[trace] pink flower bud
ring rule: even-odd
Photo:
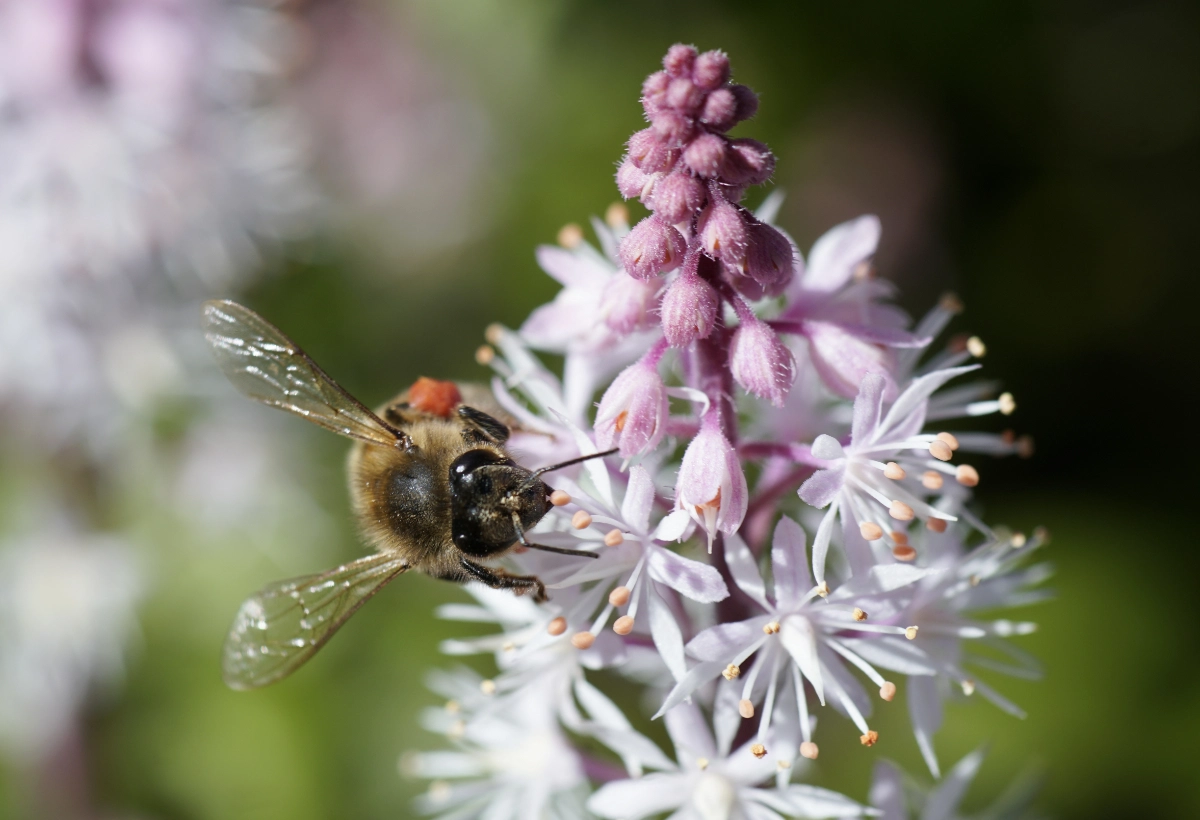
[[[656,112],[652,118],[652,127],[664,144],[677,145],[685,141],[692,131],[692,120],[687,116],[670,108],[665,108]]]
[[[673,270],[679,265],[686,250],[686,243],[680,232],[655,214],[640,221],[622,241],[619,248],[619,257],[626,272],[638,279],[648,279],[662,272]]]
[[[728,81],[730,73],[730,66],[728,56],[717,49],[700,54],[695,60],[692,70],[692,78],[696,85],[704,90],[711,91],[723,85]]]
[[[700,431],[686,449],[678,475],[676,487],[676,508],[686,510],[708,534],[710,552],[716,531],[732,534],[738,530],[747,511],[748,493],[746,481],[736,451],[721,431],[717,412],[711,410],[703,419]]]
[[[618,169],[616,176],[617,188],[625,199],[640,198],[646,196],[653,187],[656,175],[647,174],[640,169],[630,157],[626,157]]]
[[[663,330],[668,343],[675,347],[684,347],[696,340],[706,338],[712,331],[720,305],[719,295],[713,287],[695,272],[686,269],[672,284],[663,298],[660,310]]]
[[[721,181],[741,185],[758,185],[769,179],[775,169],[775,157],[766,145],[753,139],[742,138],[731,141],[727,159],[721,173]]]
[[[690,142],[684,150],[683,154],[684,162],[698,175],[703,178],[712,178],[717,176],[725,161],[727,150],[726,140],[717,134],[702,133]]]
[[[669,75],[663,70],[649,75],[643,84],[642,91],[642,100],[647,116],[651,116],[656,111],[664,107],[666,98],[666,91],[670,81]]]
[[[759,102],[757,95],[749,88],[743,85],[732,85],[730,88],[737,100],[737,108],[736,121],[740,122],[750,119],[757,113]]]
[[[701,121],[717,131],[726,131],[735,124],[738,107],[738,101],[733,91],[728,88],[719,88],[710,93],[707,98],[701,114]]]
[[[746,220],[739,208],[731,204],[722,198],[713,199],[702,213],[698,225],[698,231],[705,250],[710,256],[719,260],[739,273],[744,271],[748,246],[748,234]]]
[[[693,46],[682,44],[676,44],[670,47],[663,60],[664,70],[672,77],[683,77],[690,74],[697,55],[697,49]]]
[[[656,278],[646,281],[635,279],[629,276],[619,275],[605,288],[600,301],[600,315],[608,326],[619,334],[626,334],[653,326],[656,317],[652,313],[662,281]]]
[[[705,100],[705,94],[688,77],[680,77],[671,80],[666,93],[666,101],[669,106],[684,114],[693,115],[699,112]]]
[[[629,458],[652,451],[663,438],[669,409],[666,388],[654,366],[639,360],[628,367],[617,376],[601,398],[595,424],[597,444],[603,449],[619,445],[622,456]]]
[[[682,222],[703,206],[707,193],[703,184],[689,174],[676,172],[667,176],[655,185],[653,196],[653,210],[669,224]]]
[[[745,318],[734,333],[730,347],[730,366],[733,377],[749,392],[781,408],[796,376],[795,360],[792,353],[767,324],[750,315]]]
[[[669,170],[678,159],[679,150],[668,147],[651,127],[634,133],[628,141],[628,156],[643,172],[650,173]]]
[[[755,221],[750,230],[749,247],[747,258],[746,274],[764,288],[765,292],[773,296],[781,294],[791,282],[795,272],[795,250],[786,237],[772,226]]]

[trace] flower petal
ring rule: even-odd
[[[881,232],[880,220],[875,215],[865,215],[834,227],[816,241],[809,255],[808,268],[803,283],[805,290],[829,293],[839,289],[850,281],[857,265],[875,254]]]
[[[655,488],[649,473],[644,466],[639,464],[632,467],[629,472],[628,485],[622,506],[622,518],[635,532],[644,533],[649,529],[649,517],[655,494]]]
[[[831,503],[844,486],[845,474],[845,464],[840,464],[831,468],[817,471],[804,482],[799,489],[798,494],[801,499],[812,506],[819,509],[825,507]]]
[[[774,535],[771,554],[775,601],[782,607],[798,602],[813,586],[807,562],[806,537],[803,529],[789,517],[783,515],[776,527]]]
[[[943,706],[938,690],[938,679],[934,677],[914,676],[908,679],[907,694],[909,709],[915,737],[922,754],[934,778],[940,777],[940,770],[933,745],[932,738],[940,727],[943,719]]]
[[[659,773],[632,780],[613,781],[604,785],[589,798],[587,804],[588,809],[600,817],[616,820],[639,820],[682,805],[690,796],[687,786],[687,777],[676,773]]]
[[[879,373],[869,373],[863,379],[853,406],[853,416],[851,434],[851,442],[860,445],[874,440],[873,435],[880,422],[886,380]]]
[[[821,704],[825,705],[824,679],[817,653],[816,635],[811,622],[803,616],[794,615],[784,619],[779,636],[784,647],[797,663],[801,671],[813,686]]]
[[[703,661],[718,662],[723,666],[762,637],[761,627],[766,618],[760,617],[732,623],[721,623],[704,630],[695,636],[687,645],[687,651],[691,656]]]
[[[922,816],[923,820],[950,820],[957,816],[957,809],[967,789],[981,766],[983,758],[983,750],[976,750],[960,760],[946,777],[929,795],[925,804]]]
[[[677,682],[686,675],[687,669],[682,633],[670,608],[663,600],[656,585],[650,585],[647,594],[651,633],[654,644],[668,669]]]
[[[725,559],[733,579],[739,588],[753,600],[766,610],[772,609],[765,596],[765,586],[754,557],[745,543],[737,534],[725,537]]]
[[[675,707],[665,714],[664,719],[666,728],[677,751],[677,760],[681,766],[687,767],[689,761],[684,761],[685,757],[693,759],[700,758],[712,759],[717,757],[715,743],[705,718],[698,706],[692,703],[685,703]]]
[[[712,566],[680,556],[662,547],[653,544],[647,548],[648,570],[651,578],[672,588],[689,598],[704,603],[713,603],[728,597],[729,593],[725,583],[718,571]]]

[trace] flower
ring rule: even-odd
[[[738,530],[747,511],[748,495],[747,485],[737,453],[720,428],[720,412],[714,408],[708,411],[702,420],[700,431],[689,445],[684,455],[676,484],[676,508],[687,511],[708,535],[708,547],[710,552],[717,532],[732,534]]]
[[[942,780],[931,788],[926,788],[906,780],[900,770],[891,762],[881,761],[875,765],[870,790],[870,802],[879,812],[880,820],[947,820],[960,817],[959,806],[983,762],[984,753],[981,749],[970,753],[960,760]],[[1030,811],[1036,791],[1036,782],[1027,780],[1009,789],[1001,799],[976,816],[980,818],[1026,818],[1038,816]]]
[[[736,380],[750,393],[768,400],[777,407],[781,407],[796,377],[795,357],[768,325],[748,313],[734,332],[730,347],[730,370]]]
[[[656,448],[664,436],[669,409],[667,391],[655,365],[660,353],[652,349],[650,353],[620,373],[603,395],[597,412],[595,426],[598,446],[604,449],[619,445],[622,456],[629,458],[647,453]]]

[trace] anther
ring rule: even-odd
[[[961,683],[961,688],[964,695],[969,696],[973,694],[975,690],[975,682],[970,679],[964,679]]]
[[[1015,450],[1018,457],[1026,459],[1032,457],[1035,450],[1033,436],[1023,435],[1016,440]]]
[[[589,649],[593,644],[595,640],[595,636],[590,631],[581,631],[572,636],[571,641],[572,645],[581,650]]]
[[[628,587],[622,586],[618,586],[611,591],[608,599],[610,604],[616,607],[620,607],[626,605],[629,601],[631,597],[631,591]]]
[[[896,544],[899,545],[907,544],[909,540],[906,532],[895,530],[890,533],[891,540]]]
[[[704,757],[701,757],[696,759],[696,765],[701,771],[706,770],[710,762],[708,758]]]
[[[738,707],[738,711],[742,718],[747,719],[753,718],[755,711],[753,703],[747,699],[740,699]]]
[[[906,472],[897,462],[888,462],[885,466],[883,473],[885,477],[891,480],[900,480],[906,477]]]
[[[784,760],[778,760],[777,763],[777,769],[780,771],[785,771],[791,768],[791,762]]]
[[[723,677],[727,680],[732,680],[738,678],[741,672],[740,667],[734,664],[730,663],[722,672]]]
[[[461,738],[465,734],[466,724],[464,720],[457,720],[448,729],[447,734],[449,737],[454,739]]]
[[[563,506],[571,502],[571,496],[563,490],[556,490],[551,493],[550,498],[551,503],[555,506]]]
[[[809,741],[805,741],[801,743],[799,750],[800,754],[807,759],[814,760],[818,758],[819,753],[819,749],[816,743]]]
[[[942,488],[944,481],[942,474],[936,471],[931,470],[924,473],[921,480],[923,486],[927,489],[935,491]]]
[[[919,627],[914,625],[914,626],[905,627],[904,634],[907,640],[915,640],[918,633]]]
[[[949,445],[940,439],[934,439],[929,446],[929,452],[935,458],[941,461],[949,461],[952,456],[952,451]]]
[[[957,295],[951,292],[947,292],[940,297],[939,306],[942,310],[956,314],[962,312],[964,305]]]
[[[864,281],[874,278],[875,274],[875,269],[873,264],[868,260],[862,260],[853,267],[852,272],[852,276],[855,281]]]
[[[942,431],[938,433],[936,437],[947,444],[952,451],[956,451],[960,447],[958,440],[952,433]]]
[[[624,636],[631,633],[635,625],[635,619],[627,615],[617,618],[613,625],[613,630],[616,634]]]
[[[516,651],[516,644],[511,641],[507,641],[502,646],[502,651],[506,653],[510,653]]]
[[[974,487],[978,485],[980,479],[977,470],[972,466],[968,464],[962,464],[957,466],[956,471],[956,480],[965,487]]]
[[[1048,529],[1043,526],[1037,526],[1034,531],[1034,538],[1037,539],[1040,544],[1045,545],[1050,543],[1050,537]]]
[[[898,560],[904,562],[910,562],[916,559],[917,552],[912,546],[905,544],[899,544],[893,547],[892,552],[893,556]]]
[[[1016,410],[1016,402],[1011,392],[1005,392],[1000,395],[998,399],[999,411],[1004,415],[1010,415]]]
[[[853,619],[857,622],[861,622],[868,619],[868,614],[860,608],[856,607],[853,610],[852,615]]]
[[[781,626],[778,621],[771,621],[763,626],[762,630],[764,634],[771,635],[776,634],[780,632]]]
[[[492,323],[487,326],[484,335],[486,340],[493,345],[497,345],[504,336],[505,329],[500,323]]]
[[[628,226],[629,216],[627,207],[623,203],[615,202],[608,206],[605,213],[605,221],[608,226],[614,228],[624,226]]]
[[[457,700],[448,700],[444,707],[447,713],[452,714],[457,714],[461,708]]]
[[[614,528],[605,534],[603,541],[606,546],[613,547],[620,545],[624,540],[623,533],[618,529]]]
[[[584,237],[583,232],[580,226],[574,223],[568,223],[561,228],[557,236],[557,241],[559,245],[567,249],[576,249],[583,241]]]
[[[983,341],[977,336],[971,336],[966,343],[967,349],[971,356],[977,358],[981,358],[985,356],[987,348]]]
[[[897,692],[897,686],[892,681],[885,681],[879,690],[879,694],[882,699],[888,702],[892,702]]]
[[[572,515],[571,524],[575,529],[585,529],[591,525],[592,521],[590,514],[583,510],[578,510]]]
[[[981,580],[980,576],[976,574],[971,574],[968,579],[968,582],[971,587],[976,587],[980,584]]]
[[[1027,542],[1027,538],[1023,533],[1017,532],[1012,535],[1011,539],[1011,543],[1014,548],[1022,548]]]
[[[926,521],[926,528],[934,532],[941,533],[945,532],[948,526],[948,522],[944,519],[940,518],[932,517]]]
[[[489,696],[495,694],[497,687],[495,681],[488,679],[486,679],[480,682],[480,691],[485,695]]]
[[[860,741],[863,746],[870,747],[876,744],[879,736],[877,731],[869,730],[867,733],[860,736]]]
[[[427,794],[430,801],[436,804],[445,803],[451,796],[452,792],[451,788],[447,782],[442,780],[431,781]]]
[[[552,636],[559,636],[565,633],[567,626],[567,620],[563,617],[559,616],[551,620],[547,627],[547,632]]]
[[[889,510],[889,515],[894,519],[901,521],[911,521],[914,517],[914,512],[912,508],[904,502],[897,500],[892,500]]]
[[[615,419],[615,427],[618,432],[622,432],[626,424],[628,416],[628,410],[622,410]]]
[[[757,759],[761,759],[766,756],[767,750],[764,745],[760,743],[752,744],[750,751]]]
[[[495,350],[489,345],[485,344],[478,347],[475,353],[475,360],[479,365],[487,366],[491,364],[495,357]]]
[[[860,533],[863,538],[868,541],[874,541],[880,539],[883,534],[882,528],[877,524],[870,522],[865,522],[860,525]]]
[[[827,581],[822,581],[817,587],[817,592],[819,596],[823,598],[827,597],[830,593],[831,589]]]

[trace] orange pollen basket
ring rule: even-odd
[[[462,401],[461,395],[456,385],[449,381],[442,381],[421,376],[412,386],[409,391],[409,403],[414,407],[423,412],[444,418],[450,418],[454,410]]]

